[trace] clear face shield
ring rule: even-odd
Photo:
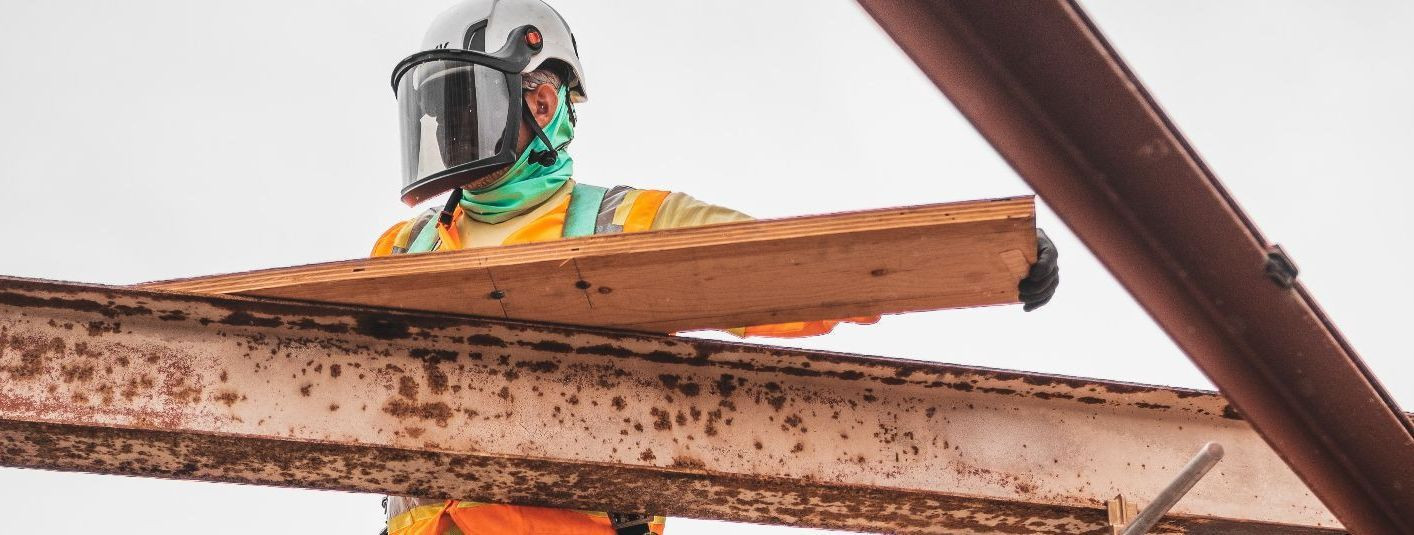
[[[519,114],[511,112],[519,109],[519,87],[507,74],[485,66],[456,61],[433,61],[418,65],[402,78],[398,88],[403,154],[403,194],[425,198],[451,188],[446,187],[430,188],[439,178],[450,179],[454,173],[461,184],[467,183],[514,161],[498,159],[506,147],[515,145],[518,121]],[[429,188],[439,190],[422,193]],[[508,87],[515,87],[515,92],[508,91]]]
[[[504,49],[490,54],[460,49],[431,50],[415,54],[399,63],[393,74],[393,86],[399,105],[403,171],[402,201],[411,205],[474,181],[514,163],[522,108],[521,74],[540,42],[539,33],[529,26],[515,30]]]

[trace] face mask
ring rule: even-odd
[[[502,178],[486,188],[473,191],[463,190],[462,198],[459,203],[464,213],[475,220],[493,224],[502,222],[535,208],[553,196],[570,178],[573,172],[573,160],[564,149],[573,138],[574,127],[568,108],[569,96],[566,88],[562,87],[558,91],[559,102],[555,113],[549,123],[543,129],[550,142],[549,146],[538,136],[534,136],[531,142],[507,170]],[[532,161],[531,155],[540,151],[557,151],[558,159],[548,167]]]

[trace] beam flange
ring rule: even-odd
[[[1195,444],[1214,439],[1228,447],[1230,457],[1177,507],[1165,528],[1177,532],[1330,533],[1338,524],[1220,397],[1210,393],[850,355],[437,315],[0,278],[0,465],[469,499],[605,510],[644,510],[682,516],[869,531],[917,533],[1084,533],[1105,529],[1104,500],[1119,493],[1142,500],[1164,486]]]
[[[1049,204],[1352,532],[1414,534],[1414,427],[1299,282],[1281,250],[1269,244],[1074,0],[996,2],[988,0],[859,0],[870,13],[1038,194]]]

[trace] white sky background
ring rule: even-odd
[[[450,1],[77,1],[5,0],[0,9],[0,225],[11,242],[0,255],[0,274],[105,283],[125,283],[364,256],[381,230],[414,212],[400,205],[396,110],[387,77],[395,61],[416,50],[426,26]],[[580,40],[590,91],[573,148],[579,180],[606,186],[619,183],[676,190],[764,217],[1025,194],[1030,191],[861,10],[849,0],[748,1],[557,0]],[[1101,27],[1265,232],[1293,254],[1305,282],[1399,401],[1414,407],[1406,307],[1414,298],[1408,274],[1413,132],[1414,4],[1395,1],[1342,3],[1188,2],[1137,3],[1085,2]],[[1051,212],[1043,207],[1039,220],[1060,248],[1064,283],[1052,305],[1032,315],[1011,307],[907,315],[797,343],[805,347],[1189,387],[1211,387]],[[6,533],[116,532],[241,534],[256,533],[377,533],[382,516],[377,496],[0,469],[0,506]],[[715,533],[725,528],[716,523],[674,519],[673,535]],[[740,526],[737,533],[785,533],[799,530]]]

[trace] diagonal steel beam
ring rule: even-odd
[[[1011,164],[1057,212],[1352,532],[1414,534],[1414,427],[1295,277],[1290,261],[1267,242],[1076,3],[1063,0],[1024,2],[901,0],[859,1]]]
[[[1228,458],[1177,506],[1160,529],[1193,533],[1334,533],[1337,522],[1221,398],[1211,393],[879,358],[472,318],[0,278],[0,465],[469,499],[603,510],[653,511],[679,516],[898,533],[1098,533],[1106,528],[1105,500],[1119,494],[1143,503],[1162,489],[1196,444],[1215,439],[1227,446]]]

